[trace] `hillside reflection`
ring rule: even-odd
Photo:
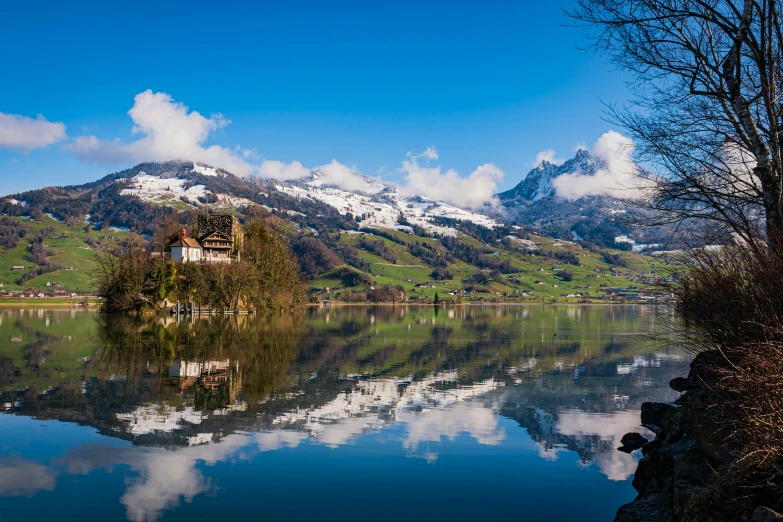
[[[688,362],[681,353],[652,344],[642,333],[664,327],[654,309],[641,307],[473,307],[443,309],[384,306],[313,309],[300,315],[270,318],[240,317],[203,317],[179,323],[167,317],[102,316],[61,312],[0,311],[0,335],[21,341],[3,345],[0,361],[2,384],[1,401],[8,414],[75,423],[96,429],[104,439],[71,446],[59,459],[45,463],[17,458],[0,460],[0,495],[25,495],[54,490],[57,476],[87,475],[97,470],[131,469],[121,501],[131,521],[155,520],[164,512],[211,489],[208,468],[221,462],[253,460],[259,453],[319,444],[333,449],[365,439],[398,446],[398,455],[437,463],[442,447],[463,436],[482,446],[501,446],[522,436],[533,440],[541,459],[556,460],[566,453],[576,454],[585,466],[593,464],[610,480],[624,481],[633,473],[637,456],[615,451],[624,432],[639,431],[638,410],[643,401],[674,398],[666,383],[674,376],[685,373]],[[117,438],[132,443],[118,445]]]

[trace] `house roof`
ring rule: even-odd
[[[182,247],[197,248],[201,248],[201,245],[194,238],[182,238],[169,246],[173,247]]]
[[[232,241],[230,238],[218,231],[214,231],[206,235],[201,237],[201,241],[211,240],[228,241]]]

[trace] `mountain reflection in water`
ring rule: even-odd
[[[567,520],[571,512],[581,520],[604,520],[634,495],[629,482],[639,456],[616,451],[623,434],[641,429],[638,410],[643,401],[674,399],[668,380],[687,371],[688,359],[680,352],[650,341],[644,332],[666,331],[666,319],[652,307],[513,306],[448,308],[384,307],[321,308],[286,317],[199,317],[178,324],[169,318],[106,316],[85,312],[45,310],[0,310],[0,403],[7,414],[0,417],[0,509],[6,520],[76,517],[84,509],[82,484],[96,482],[85,502],[101,505],[102,516],[140,521],[209,518],[220,513],[260,509],[261,495],[271,495],[263,503],[271,518],[308,518],[313,514],[285,511],[283,499],[319,499],[319,519],[341,518],[346,503],[372,502],[370,492],[399,498],[396,508],[437,519],[466,519],[519,513],[512,505],[537,504],[527,511],[527,520]],[[486,504],[489,494],[515,495],[509,506]],[[338,483],[348,475],[351,493],[323,479],[331,475]],[[373,518],[396,518],[400,513],[380,513]],[[238,497],[247,487],[256,492]]]

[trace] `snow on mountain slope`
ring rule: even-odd
[[[137,196],[144,201],[161,204],[165,204],[184,199],[192,203],[197,203],[199,197],[206,197],[207,191],[203,185],[193,185],[187,188],[188,180],[176,178],[165,178],[149,175],[143,172],[129,180],[130,186],[121,191],[121,195],[130,195]]]
[[[350,213],[362,227],[410,231],[410,226],[399,223],[401,214],[408,223],[420,226],[432,233],[455,236],[456,232],[453,228],[436,225],[433,217],[442,217],[472,222],[490,228],[501,226],[497,221],[485,215],[421,197],[410,197],[400,194],[395,187],[385,186],[374,180],[368,180],[368,186],[372,194],[350,192],[336,187],[322,185],[316,176],[310,181],[299,184],[279,184],[274,187],[279,191],[297,197],[317,200],[332,206],[344,215]]]
[[[434,218],[445,218],[468,221],[490,228],[500,226],[499,222],[486,215],[420,196],[408,196],[401,194],[395,186],[387,185],[376,179],[364,178],[364,186],[360,178],[354,185],[362,187],[354,191],[336,187],[330,183],[330,177],[315,171],[311,177],[297,182],[280,182],[269,188],[297,198],[305,198],[327,204],[343,215],[350,214],[362,227],[412,231],[411,225],[417,225],[432,233],[452,236],[457,234],[455,229],[437,224]],[[187,204],[200,207],[221,208],[237,208],[257,204],[250,200],[231,193],[232,186],[242,187],[244,197],[248,189],[254,187],[254,179],[220,180],[211,181],[203,178],[231,177],[224,171],[200,164],[179,164],[171,167],[155,170],[154,166],[136,171],[134,176],[116,180],[129,183],[120,194],[136,196],[147,202],[160,205],[178,205]]]
[[[417,420],[425,421],[440,411],[463,404],[503,387],[503,383],[491,379],[469,385],[443,389],[443,384],[458,382],[457,371],[435,372],[421,381],[415,381],[411,378],[359,380],[351,391],[343,393],[328,403],[317,407],[300,409],[282,414],[272,421],[277,429],[293,429],[306,432],[316,441],[332,447],[346,443],[352,438],[370,431],[377,431],[397,422],[415,424]],[[467,425],[449,426],[452,430],[438,434],[437,438],[427,440],[439,440],[441,435],[453,437],[465,430],[482,443],[491,444],[501,435],[497,429],[497,422],[483,423],[481,429],[465,429]],[[410,440],[411,449],[415,449],[417,440]]]
[[[193,172],[195,172],[206,176],[215,177],[219,174],[217,170],[213,167],[205,166],[207,165],[194,164]]]
[[[186,202],[196,206],[207,205],[203,202],[208,194],[214,194],[216,201],[208,205],[212,207],[230,207],[237,208],[255,204],[248,199],[228,194],[212,192],[203,185],[182,177],[169,177],[169,174],[152,175],[142,171],[128,180],[122,178],[116,181],[129,181],[129,186],[121,191],[121,195],[129,195],[136,196],[146,202],[163,205]],[[190,172],[210,177],[227,176],[223,171],[205,165],[195,164]]]
[[[370,178],[364,178],[365,184],[359,191],[370,194],[376,194],[388,188],[378,180]],[[324,176],[321,172],[315,171],[306,183],[307,185],[315,187],[321,187],[328,186],[329,176]]]

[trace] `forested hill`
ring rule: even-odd
[[[318,184],[317,176],[298,184],[269,182],[237,177],[222,170],[187,162],[145,163],[85,185],[41,189],[12,195],[0,200],[0,281],[3,291],[35,290],[63,294],[96,289],[95,254],[135,235],[153,244],[160,227],[174,223],[191,226],[197,213],[209,211],[235,214],[242,221],[250,214],[264,216],[287,234],[315,299],[363,301],[433,300],[437,292],[440,299],[467,300],[562,300],[595,299],[605,294],[607,288],[649,289],[673,271],[664,259],[599,246],[586,241],[567,241],[536,235],[535,230],[504,224],[500,219],[427,199],[400,196],[392,187],[372,186],[366,191],[351,192]]]

